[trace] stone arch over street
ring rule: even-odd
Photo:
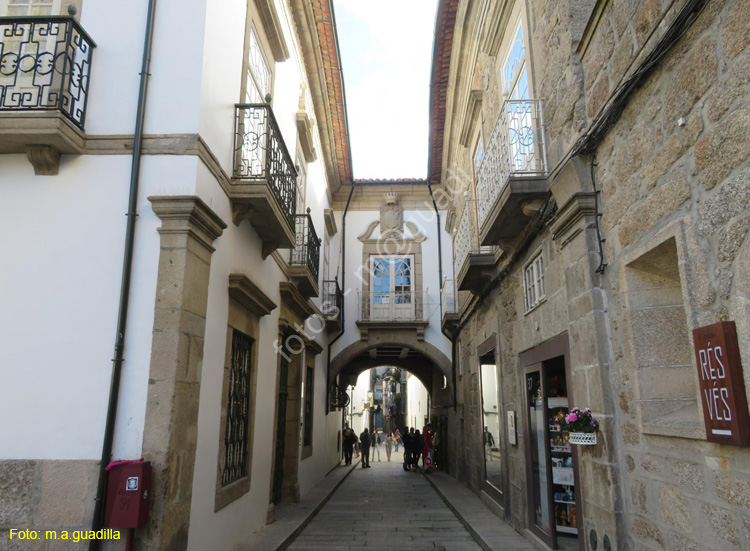
[[[452,399],[452,364],[450,359],[436,347],[427,342],[409,339],[399,339],[395,334],[393,339],[380,339],[375,343],[361,340],[353,343],[337,354],[332,360],[329,374],[332,381],[338,378],[340,386],[355,384],[359,374],[368,369],[381,366],[393,366],[407,370],[419,379],[431,395],[434,407],[448,405]]]

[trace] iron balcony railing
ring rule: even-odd
[[[22,17],[0,17],[0,112],[27,110],[58,110],[83,131],[85,121],[92,53],[95,43],[73,17],[26,16]]]
[[[296,207],[296,183],[297,173],[274,116],[272,109],[268,104],[236,104],[235,131],[235,155],[233,176],[236,178],[254,180],[266,180],[273,190],[281,208],[290,225],[294,227]]]
[[[442,315],[451,314],[457,312],[456,298],[454,280],[452,279],[445,279],[441,291],[441,295]]]
[[[464,207],[454,238],[454,275],[458,276],[467,258],[471,254],[489,253],[494,254],[497,248],[496,246],[480,246],[479,228],[477,222],[477,205],[475,200],[466,198]]]
[[[337,280],[324,280],[323,282],[322,299],[322,313],[328,318],[335,318],[342,319],[343,309],[343,293],[340,288]]]
[[[358,321],[426,321],[428,317],[429,300],[428,291],[418,292],[407,291],[397,292],[370,292],[358,291],[359,307],[358,311],[359,315]]]
[[[542,101],[537,99],[528,100],[510,100],[504,102],[501,113],[484,151],[478,174],[477,192],[479,221],[480,226],[484,226],[486,220],[501,192],[511,177],[538,176],[547,176],[547,167],[545,145],[544,141]]]
[[[290,264],[306,266],[310,271],[317,285],[319,274],[320,249],[321,241],[318,237],[308,208],[306,214],[299,214],[295,215],[295,245],[291,252]]]

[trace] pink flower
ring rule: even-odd
[[[578,417],[575,413],[571,413],[568,417],[569,417],[569,421],[567,422],[571,423],[575,422],[578,418]]]

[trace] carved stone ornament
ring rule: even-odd
[[[381,237],[399,237],[403,235],[403,209],[397,203],[395,193],[385,193],[386,205],[380,208],[380,223]]]

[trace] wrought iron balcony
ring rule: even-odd
[[[428,321],[429,301],[428,291],[418,292],[372,292],[358,291],[359,305],[358,314],[358,321],[396,322],[401,321]]]
[[[464,208],[453,240],[454,252],[454,273],[456,277],[459,290],[468,290],[478,294],[495,272],[495,256],[498,248],[494,246],[480,246],[477,218],[477,205],[475,200],[466,198]]]
[[[270,106],[266,104],[237,104],[235,115],[235,152],[233,178],[230,194],[235,225],[247,218],[263,242],[263,258],[278,248],[293,248],[296,242],[295,235],[296,183],[297,173]]]
[[[84,130],[93,49],[96,44],[73,17],[24,16],[20,17],[0,17],[0,153],[26,152],[38,173],[56,174],[60,153],[82,153],[84,149]],[[54,166],[45,166],[43,158],[38,165],[34,160],[45,155]]]
[[[544,125],[541,99],[505,101],[491,136],[484,150],[484,156],[478,172],[477,195],[481,245],[499,245],[504,248],[523,230],[533,213],[533,204],[545,196],[548,190],[546,153],[544,139]]]
[[[343,294],[340,288],[337,280],[324,280],[322,283],[323,287],[322,291],[323,293],[322,312],[326,320],[327,328],[332,331],[340,331],[343,326]]]
[[[296,283],[302,295],[306,298],[319,295],[319,270],[321,241],[318,237],[308,208],[306,214],[295,214],[295,243],[290,255],[289,275]]]
[[[450,334],[454,334],[459,324],[459,318],[456,291],[453,279],[445,279],[441,291],[442,320],[441,321],[443,330]]]

